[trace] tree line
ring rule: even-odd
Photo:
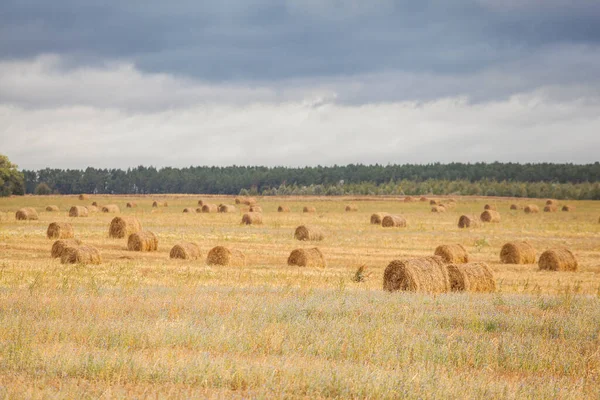
[[[390,194],[413,195],[440,194],[512,196],[521,197],[550,197],[562,199],[600,199],[600,162],[582,165],[543,163],[532,164],[496,163],[461,163],[417,165],[372,165],[352,164],[343,166],[290,168],[284,167],[239,166],[217,167],[202,166],[182,168],[158,168],[141,166],[125,170],[88,168],[84,170],[58,169],[22,170],[25,192],[43,194],[49,193],[72,194],[84,193],[117,194],[201,193],[208,194],[236,194],[245,193],[269,195],[296,194],[334,195],[351,194]]]

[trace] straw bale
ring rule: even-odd
[[[575,209],[575,207],[571,205],[565,205],[562,207],[562,211],[565,212],[574,211]]]
[[[434,199],[432,199],[429,201],[430,205],[438,205],[439,201],[438,203],[438,200]]]
[[[413,197],[409,196],[408,196],[404,198],[404,202],[413,202],[416,200]]]
[[[126,207],[127,208],[135,208],[137,207],[137,203],[133,202],[127,202]]]
[[[358,206],[352,204],[350,205],[346,205],[345,210],[347,212],[357,212],[358,210]]]
[[[249,211],[255,213],[262,213],[263,211],[262,207],[257,205],[253,205],[249,207]]]
[[[438,204],[440,205],[435,205],[431,208],[431,212],[436,213],[445,213],[446,211],[446,207],[442,204]]]
[[[316,248],[302,249],[296,249],[291,252],[286,263],[291,266],[310,267],[319,267],[323,268],[326,267],[326,263],[324,257],[322,253],[319,249],[315,247]]]
[[[545,212],[554,212],[558,211],[558,206],[554,204],[549,204],[551,205],[546,205],[543,210]]]
[[[245,213],[242,218],[241,224],[250,225],[260,225],[263,223],[262,218],[262,214],[258,212],[248,212],[250,213]]]
[[[234,212],[236,211],[236,207],[232,205],[222,204],[221,203],[218,207],[218,212],[221,213],[229,213]]]
[[[476,216],[470,215],[461,215],[458,222],[458,227],[461,228],[469,228],[478,227],[482,224],[481,223],[480,219]]]
[[[88,210],[86,207],[80,206],[72,206],[69,211],[69,216],[72,217],[88,217]]]
[[[202,207],[202,212],[205,213],[214,213],[218,211],[218,206],[215,204],[204,204]]]
[[[371,215],[370,222],[372,224],[376,224],[381,225],[383,218],[391,214],[384,212],[379,212]]]
[[[528,242],[524,241],[515,241],[513,242],[509,242],[503,245],[500,254],[500,261],[505,264],[531,264],[535,263],[536,257],[536,251],[534,247]]]
[[[195,213],[195,209],[187,207],[188,208],[185,208],[183,209],[183,213]]]
[[[128,238],[131,234],[139,232],[142,230],[142,226],[140,222],[136,217],[130,216],[120,216],[112,219],[109,228],[109,238]]]
[[[294,233],[294,237],[298,240],[304,241],[308,240],[309,241],[320,241],[324,239],[324,233],[322,229],[315,226],[311,226],[301,225],[296,228]]]
[[[277,211],[280,212],[290,212],[290,207],[281,205],[279,206]]]
[[[316,208],[314,207],[306,206],[303,208],[303,212],[306,213],[312,213],[316,212]]]
[[[79,200],[88,200],[89,198],[89,196],[85,194],[81,194],[78,196]]]
[[[239,250],[225,247],[221,246],[217,246],[212,249],[208,252],[206,263],[209,265],[234,266],[245,266],[246,262],[246,258],[244,254]]]
[[[486,210],[481,214],[480,218],[482,222],[487,222],[498,223],[502,220],[501,219],[499,212],[492,210]]]
[[[176,259],[195,260],[201,258],[201,252],[200,248],[198,244],[194,242],[186,242],[182,243],[177,243],[170,251],[170,259]]]
[[[200,207],[202,207],[204,204],[203,200],[198,200],[197,205]]]
[[[82,244],[81,240],[77,239],[61,239],[54,242],[51,249],[51,258],[57,258],[61,257],[65,249],[69,247],[76,247]]]
[[[99,205],[97,201],[93,201],[95,202],[92,202],[92,206],[99,207]]]
[[[37,212],[34,208],[30,207],[26,207],[18,210],[15,215],[16,220],[38,220],[39,218]]]
[[[425,197],[420,197],[419,201],[423,202],[427,202],[429,200]]]
[[[48,212],[55,212],[60,211],[59,207],[55,205],[48,205],[45,210]]]
[[[63,252],[61,256],[61,263],[66,264],[100,264],[102,261],[101,255],[98,249],[92,246],[88,245],[82,245],[74,247],[67,247]]]
[[[152,232],[148,231],[139,231],[128,236],[128,250],[132,251],[149,252],[153,251],[157,251],[158,247],[158,239],[156,235]]]
[[[109,204],[102,207],[102,212],[105,213],[119,213],[120,211],[119,207],[117,205],[113,204]]]
[[[70,223],[58,222],[54,222],[48,225],[47,232],[47,238],[52,239],[68,239],[74,237],[74,231],[73,227]]]
[[[460,244],[450,244],[448,245],[441,245],[436,248],[434,254],[436,256],[440,256],[446,263],[463,264],[469,262],[469,256],[468,252],[464,246]]]
[[[555,249],[549,249],[542,253],[538,261],[539,268],[543,270],[560,271],[577,271],[578,267],[578,263],[573,253],[568,248],[559,248]]]
[[[496,211],[497,210],[496,205],[488,204],[487,204],[484,206],[484,210],[492,210]]]
[[[557,201],[553,199],[548,199],[545,204],[548,205],[557,205]]]
[[[539,208],[537,205],[529,204],[524,208],[524,212],[528,214],[533,213],[537,213],[539,212]]]
[[[407,224],[406,220],[403,216],[399,215],[386,215],[382,220],[382,227],[406,227]]]
[[[451,264],[447,265],[448,274],[450,282],[450,291],[488,292],[495,292],[496,288],[496,283],[494,275],[492,271],[488,265],[484,263],[469,263],[465,264]]]
[[[448,292],[450,288],[450,284],[447,270],[444,262],[441,257],[435,256],[430,257],[425,257],[391,261],[385,270],[383,280],[383,289],[391,292],[400,290],[407,291],[413,291],[433,293],[439,293]]]

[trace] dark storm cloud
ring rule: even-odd
[[[27,58],[43,53],[55,53],[90,62],[95,59],[116,58],[129,60],[144,71],[183,74],[206,80],[253,80],[301,78],[372,73],[392,70],[428,72],[439,74],[467,74],[517,59],[545,47],[568,44],[596,45],[600,43],[600,3],[583,0],[568,2],[465,0],[452,2],[436,0],[418,2],[385,0],[369,2],[330,0],[272,0],[196,2],[132,1],[4,0],[0,6],[0,58]]]

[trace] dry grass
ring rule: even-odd
[[[443,214],[431,214],[427,203],[368,198],[263,198],[264,224],[250,229],[239,224],[240,214],[207,214],[189,219],[180,210],[195,203],[199,196],[97,196],[92,196],[101,204],[137,202],[139,208],[122,210],[122,216],[133,216],[161,238],[158,251],[147,253],[126,252],[125,243],[108,238],[106,230],[114,215],[100,213],[70,220],[80,238],[101,251],[103,262],[98,265],[66,265],[50,257],[50,242],[46,238],[48,223],[61,220],[60,214],[41,212],[37,221],[15,222],[14,213],[24,206],[42,210],[51,203],[67,211],[75,197],[33,196],[0,199],[0,296],[0,392],[7,398],[444,398],[550,398],[583,399],[600,397],[598,330],[600,323],[600,214],[597,202],[573,201],[574,212],[530,214],[508,213],[509,205],[517,200],[460,198],[455,208]],[[383,273],[390,260],[425,257],[440,243],[463,243],[473,263],[486,263],[496,278],[495,293],[388,293],[382,290]],[[536,264],[502,264],[498,256],[504,243],[526,239],[538,250],[568,246],[577,257],[578,271],[541,271]],[[299,246],[292,233],[300,225],[318,225],[329,234],[318,246],[327,261],[327,268],[302,268],[286,265],[291,250]],[[244,250],[246,266],[210,266],[203,258],[184,262],[168,258],[174,244],[196,241],[206,250],[219,245]],[[485,224],[477,229],[459,229],[455,224],[460,216],[478,213],[491,201],[503,212],[501,224]],[[404,229],[382,229],[367,222],[371,215],[381,210],[405,216],[411,223]],[[169,201],[172,206],[152,215],[151,200]],[[233,203],[233,197],[203,196],[208,203]],[[354,282],[355,271],[365,264],[371,275]],[[346,214],[345,204],[358,203],[360,211]],[[320,213],[303,214],[302,206],[315,206]],[[294,212],[276,213],[279,204],[289,206]]]

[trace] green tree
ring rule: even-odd
[[[34,193],[37,195],[48,195],[52,193],[52,191],[51,189],[46,183],[42,182],[36,186]]]
[[[23,195],[25,191],[24,177],[23,173],[17,170],[18,166],[10,162],[10,160],[4,155],[0,154],[0,197],[13,195]]]

